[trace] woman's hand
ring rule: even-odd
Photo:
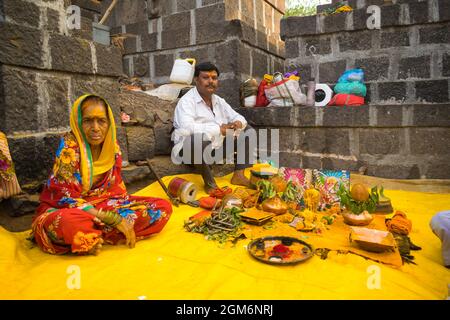
[[[122,233],[123,233],[126,239],[126,245],[130,247],[131,248],[135,248],[136,238],[133,226],[126,221],[126,219],[122,219],[122,220],[115,228]]]

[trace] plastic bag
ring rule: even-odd
[[[347,94],[357,95],[358,96],[365,97],[367,92],[367,88],[366,87],[363,83],[359,82],[339,82],[335,85],[334,90],[334,92],[338,94],[340,93]]]
[[[280,106],[306,105],[306,95],[302,93],[301,89],[298,82],[290,79],[285,79],[272,85],[266,86],[264,91],[266,96],[271,103],[271,105]]]
[[[358,82],[363,83],[364,81],[364,71],[361,69],[351,69],[345,71],[338,80],[338,82]]]

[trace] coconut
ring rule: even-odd
[[[352,198],[357,201],[363,202],[368,200],[369,198],[369,193],[367,187],[364,185],[359,183],[352,185],[351,191],[350,193]]]

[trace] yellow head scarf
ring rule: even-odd
[[[101,153],[97,161],[93,161],[90,146],[82,129],[82,111],[81,107],[82,103],[86,98],[94,96],[99,97],[95,95],[89,94],[80,97],[75,101],[72,107],[70,119],[70,127],[77,140],[80,150],[80,166],[83,192],[87,192],[91,189],[93,182],[93,177],[108,171],[112,168],[115,162],[115,155],[119,150],[116,141],[116,128],[113,114],[111,108],[104,98],[98,97],[104,100],[107,106],[107,110],[110,124],[105,140],[103,144]]]

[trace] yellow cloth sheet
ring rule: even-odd
[[[245,246],[250,240],[240,240],[234,248],[222,247],[216,242],[206,241],[202,235],[184,232],[183,221],[200,210],[183,205],[177,208],[163,231],[149,239],[138,242],[133,250],[123,246],[105,246],[99,256],[55,256],[43,253],[39,248],[33,247],[26,239],[28,232],[11,233],[0,227],[0,299],[7,299],[445,299],[448,295],[447,287],[450,282],[450,271],[442,266],[441,247],[440,241],[429,228],[429,222],[433,214],[438,211],[450,208],[450,194],[437,194],[387,190],[385,195],[391,198],[394,208],[406,212],[414,224],[410,236],[414,243],[422,247],[422,251],[412,252],[418,265],[405,265],[400,268],[395,268],[368,260],[353,254],[338,254],[331,252],[325,261],[316,256],[296,266],[274,266],[261,263],[253,259],[247,252]],[[167,198],[156,182],[136,194]],[[374,270],[380,274],[380,289],[370,289],[366,283],[373,283]],[[80,289],[69,289],[75,274],[73,270],[80,270]],[[202,185],[200,175],[179,175],[185,178]],[[220,186],[229,185],[230,176],[216,179]],[[164,176],[163,180],[167,185],[171,178]]]

